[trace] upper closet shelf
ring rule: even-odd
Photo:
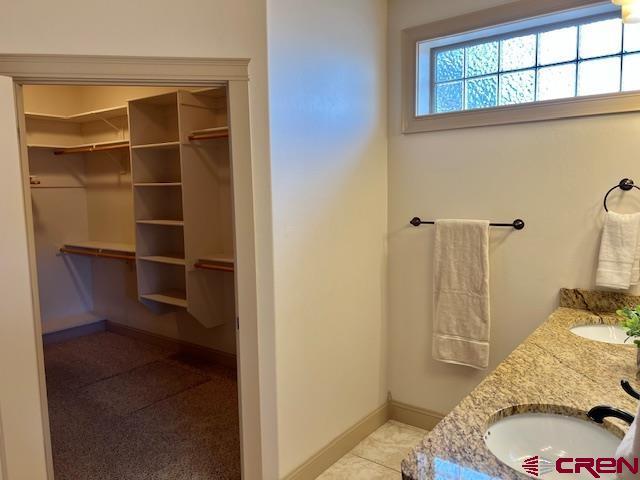
[[[54,155],[59,155],[96,152],[123,149],[129,149],[129,140],[114,140],[116,141],[101,142],[68,146],[45,144],[28,144],[28,148],[54,149]]]
[[[42,113],[28,112],[25,113],[25,117],[28,119],[50,120],[73,123],[86,123],[101,120],[107,120],[128,115],[127,114],[127,106],[118,106],[116,107],[92,111],[66,116]]]
[[[211,139],[220,138],[224,138],[229,136],[229,130],[227,126],[221,126],[223,127],[218,127],[196,130],[192,131],[188,138],[192,141]]]

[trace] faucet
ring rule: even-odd
[[[616,418],[622,420],[630,425],[634,422],[635,417],[627,412],[621,410],[613,407],[601,405],[593,408],[588,412],[587,416],[591,419],[597,423],[602,424],[605,418],[611,417]]]
[[[624,421],[630,425],[634,421],[635,417],[627,412],[621,410],[613,407],[600,405],[593,408],[587,413],[588,417],[599,424],[603,423],[604,419],[610,417],[617,418]],[[640,393],[635,390],[627,380],[622,380],[621,385],[622,389],[633,398],[639,400],[640,398]]]
[[[629,381],[625,380],[621,380],[621,385],[624,391],[632,397],[637,400],[640,400],[640,393],[635,390],[631,385]]]

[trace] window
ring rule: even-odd
[[[619,16],[611,18],[607,16],[585,20],[576,24],[554,25],[544,29],[516,33],[506,36],[433,49],[431,55],[430,102],[420,101],[422,92],[418,92],[419,115],[485,108],[580,96],[636,90],[640,89],[640,25],[623,24]]]
[[[534,0],[521,1],[407,30],[404,34],[404,129],[406,133],[540,120],[640,110],[640,24],[622,24],[620,10],[608,2],[581,0],[550,0],[542,5]],[[565,10],[553,10],[554,1]]]

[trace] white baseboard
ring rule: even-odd
[[[361,441],[389,420],[389,402],[386,403],[368,415],[335,439],[288,475],[284,477],[284,480],[314,480],[322,473],[341,458],[348,453]]]
[[[393,420],[430,431],[445,416],[438,413],[392,400],[390,400],[343,433],[284,478],[284,480],[313,480],[353,449],[359,443],[389,420]]]
[[[390,419],[409,425],[430,431],[445,417],[442,414],[418,407],[417,407],[392,400],[390,402]]]

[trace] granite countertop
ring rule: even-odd
[[[500,462],[485,446],[483,436],[488,426],[502,416],[523,411],[543,411],[586,417],[586,412],[596,405],[607,404],[635,413],[638,403],[625,393],[619,385],[621,379],[628,379],[635,388],[640,390],[640,384],[636,379],[636,350],[633,345],[616,345],[593,341],[576,336],[568,330],[575,325],[600,323],[615,324],[619,322],[614,313],[616,308],[640,304],[640,298],[616,293],[563,289],[560,293],[560,307],[519,346],[422,440],[402,462],[403,479],[415,480],[436,479],[449,480],[528,479],[526,475],[517,472]],[[606,420],[609,429],[625,430],[627,426],[617,420]]]

